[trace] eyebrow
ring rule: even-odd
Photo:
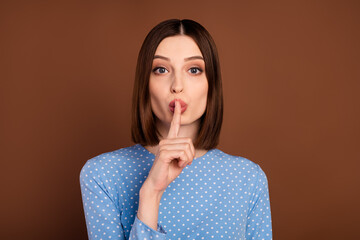
[[[183,60],[187,61],[197,59],[203,60],[204,61],[203,57],[199,56],[193,56],[191,57],[186,58]],[[154,59],[158,58],[163,59],[170,62],[170,59],[166,57],[159,55],[155,55],[153,59]]]

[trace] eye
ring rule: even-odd
[[[199,74],[203,72],[203,70],[197,67],[193,67],[189,69],[190,73],[195,74],[195,75]]]
[[[166,68],[162,67],[157,67],[153,69],[153,72],[156,74],[161,74],[165,73],[166,70],[167,72]]]

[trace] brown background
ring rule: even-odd
[[[360,89],[360,1],[117,1],[22,1],[9,1],[0,2],[0,71],[1,87],[0,98],[1,170],[0,239],[87,239],[80,192],[79,172],[86,160],[101,153],[131,145],[130,134],[130,112],[132,88],[137,54],[148,31],[159,22],[171,18],[191,18],[203,24],[213,36],[218,47],[222,69],[225,101],[224,123],[219,148],[228,153],[246,157],[259,164],[266,172],[269,182],[273,223],[274,239],[359,239],[359,178],[360,98],[358,93]]]

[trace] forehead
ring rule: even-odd
[[[162,40],[158,46],[155,53],[157,55],[161,55],[166,56],[170,58],[184,58],[196,55],[202,56],[201,52],[199,48],[196,43],[191,37],[183,35],[176,35],[178,36],[174,36],[168,37]]]

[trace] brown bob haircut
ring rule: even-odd
[[[205,71],[208,82],[208,90],[206,110],[201,117],[199,130],[194,144],[194,148],[210,150],[218,145],[220,132],[223,118],[223,103],[222,84],[220,66],[217,50],[215,43],[208,31],[201,25],[193,20],[185,19],[169,19],[158,24],[149,32],[144,41],[139,52],[136,69],[134,86],[133,90],[131,134],[133,143],[139,143],[144,146],[149,145],[153,146],[159,143],[159,133],[156,127],[155,121],[156,117],[152,111],[151,106],[149,90],[149,80],[152,68],[153,57],[160,42],[167,37],[179,35],[185,35],[191,37],[197,44],[203,56],[205,63]]]

